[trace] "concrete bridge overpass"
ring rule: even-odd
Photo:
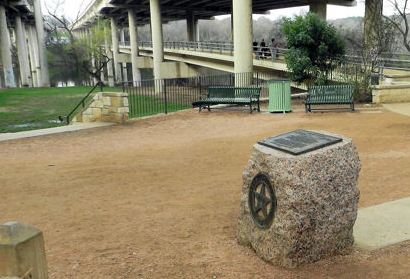
[[[174,78],[198,76],[198,67],[203,67],[231,73],[235,73],[234,64],[234,47],[232,43],[214,42],[187,42],[164,42],[164,60],[166,63],[162,65],[161,74],[162,78]],[[285,49],[279,49],[275,59],[272,58],[270,50],[266,52],[266,57],[259,57],[255,54],[253,58],[253,69],[264,79],[270,79],[284,77],[288,71],[284,59],[284,55]],[[139,60],[138,64],[140,68],[153,68],[153,46],[152,42],[140,42],[138,49]],[[119,63],[131,63],[131,47],[129,42],[119,42],[119,50],[120,54],[119,59]],[[123,71],[123,79],[126,76]],[[259,53],[259,50],[255,52]]]
[[[197,42],[183,41],[181,42],[164,42],[164,61],[167,61],[162,66],[161,78],[176,78],[200,76],[202,72],[198,70],[203,67],[231,73],[235,73],[234,62],[234,44],[227,42]],[[261,47],[254,49],[253,62],[254,77],[264,80],[287,78],[288,69],[286,65],[284,57],[287,49],[276,48],[272,50],[269,48],[263,52]],[[389,53],[382,55],[383,68],[379,70],[383,73],[381,82],[384,85],[410,85],[410,55]],[[153,42],[140,42],[138,49],[138,64],[139,68],[153,68]],[[119,43],[119,63],[123,65],[122,76],[124,82],[129,82],[127,73],[129,69],[127,65],[131,65],[131,49],[130,42],[121,40]],[[360,69],[361,57],[355,56],[347,56],[346,58],[350,64],[345,66],[352,68],[357,65],[356,71]],[[345,79],[347,74],[343,73],[339,69],[330,76],[335,81],[341,81]],[[294,83],[292,86],[300,89],[307,89],[307,85]],[[121,39],[126,38],[121,35]],[[261,52],[264,53],[261,57]]]
[[[1,57],[0,87],[10,87],[23,86],[45,87],[50,86],[45,44],[44,26],[40,0],[0,0],[0,43]],[[13,61],[12,56],[12,44],[16,45],[17,51],[18,61]],[[19,69],[18,74],[14,69]],[[13,68],[13,64],[19,65]]]
[[[203,66],[235,73],[246,73],[251,72],[255,69],[267,69],[283,72],[284,64],[271,61],[255,60],[253,55],[252,46],[253,39],[252,14],[266,14],[269,10],[288,7],[309,6],[311,11],[316,13],[323,18],[326,18],[327,4],[350,6],[356,6],[355,0],[296,0],[292,1],[280,0],[201,0],[197,1],[189,0],[93,0],[74,25],[74,29],[79,37],[87,37],[91,28],[102,18],[109,19],[111,23],[111,38],[106,38],[106,47],[107,55],[113,58],[113,63],[107,65],[106,71],[110,85],[123,81],[124,63],[131,62],[133,82],[137,82],[141,79],[140,68],[153,67],[155,79],[170,77],[176,73],[186,72],[188,74],[195,66]],[[187,25],[187,36],[189,41],[198,43],[200,31],[198,27],[198,21],[211,19],[220,15],[231,15],[233,44],[231,49],[232,55],[202,52],[187,50],[172,50],[163,39],[162,25],[170,21],[186,19]],[[382,13],[382,0],[366,0],[365,29],[365,37],[369,37],[377,32]],[[152,46],[149,47],[138,41],[138,27],[150,23]],[[125,37],[129,37],[129,46],[120,46],[120,37],[123,42]],[[143,57],[152,57],[151,61]]]

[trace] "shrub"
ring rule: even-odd
[[[336,68],[343,60],[345,53],[345,45],[341,37],[333,26],[321,19],[315,13],[309,13],[304,16],[298,16],[293,19],[286,19],[283,28],[289,50],[285,57],[286,62],[290,72],[290,76],[293,81],[300,83],[304,82],[313,83],[317,85],[327,84],[332,70]]]

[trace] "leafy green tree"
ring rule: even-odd
[[[285,57],[286,62],[289,69],[292,80],[299,83],[306,82],[320,85],[328,82],[331,72],[342,62],[345,54],[345,45],[341,37],[334,26],[321,19],[315,13],[309,13],[304,16],[297,16],[292,19],[285,19],[283,29],[289,50]]]

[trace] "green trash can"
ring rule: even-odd
[[[290,80],[272,80],[268,82],[269,94],[269,104],[268,111],[272,113],[275,112],[281,112],[285,113],[287,112],[291,112],[291,95]]]

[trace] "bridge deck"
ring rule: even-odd
[[[183,62],[192,65],[210,68],[227,72],[234,72],[234,67],[233,54],[234,48],[232,43],[228,42],[164,42],[164,57],[166,61]],[[284,57],[288,49],[277,48],[273,50],[268,47],[263,50],[259,47],[254,49],[254,58],[253,63],[255,71],[262,75],[261,78],[266,80],[286,77],[289,71],[285,63]],[[387,54],[383,59],[385,67],[383,69],[383,81],[389,84],[410,84],[410,59],[408,55],[404,54]],[[139,55],[143,57],[152,57],[152,42],[140,42],[139,47]],[[120,53],[127,55],[132,53],[128,42],[120,42]],[[339,69],[332,74],[332,80],[337,81],[341,81],[343,74],[342,73],[343,69]],[[306,85],[299,85],[293,84],[293,86],[306,90]],[[360,59],[360,57],[348,56],[348,60]],[[261,56],[264,51],[265,53]]]

